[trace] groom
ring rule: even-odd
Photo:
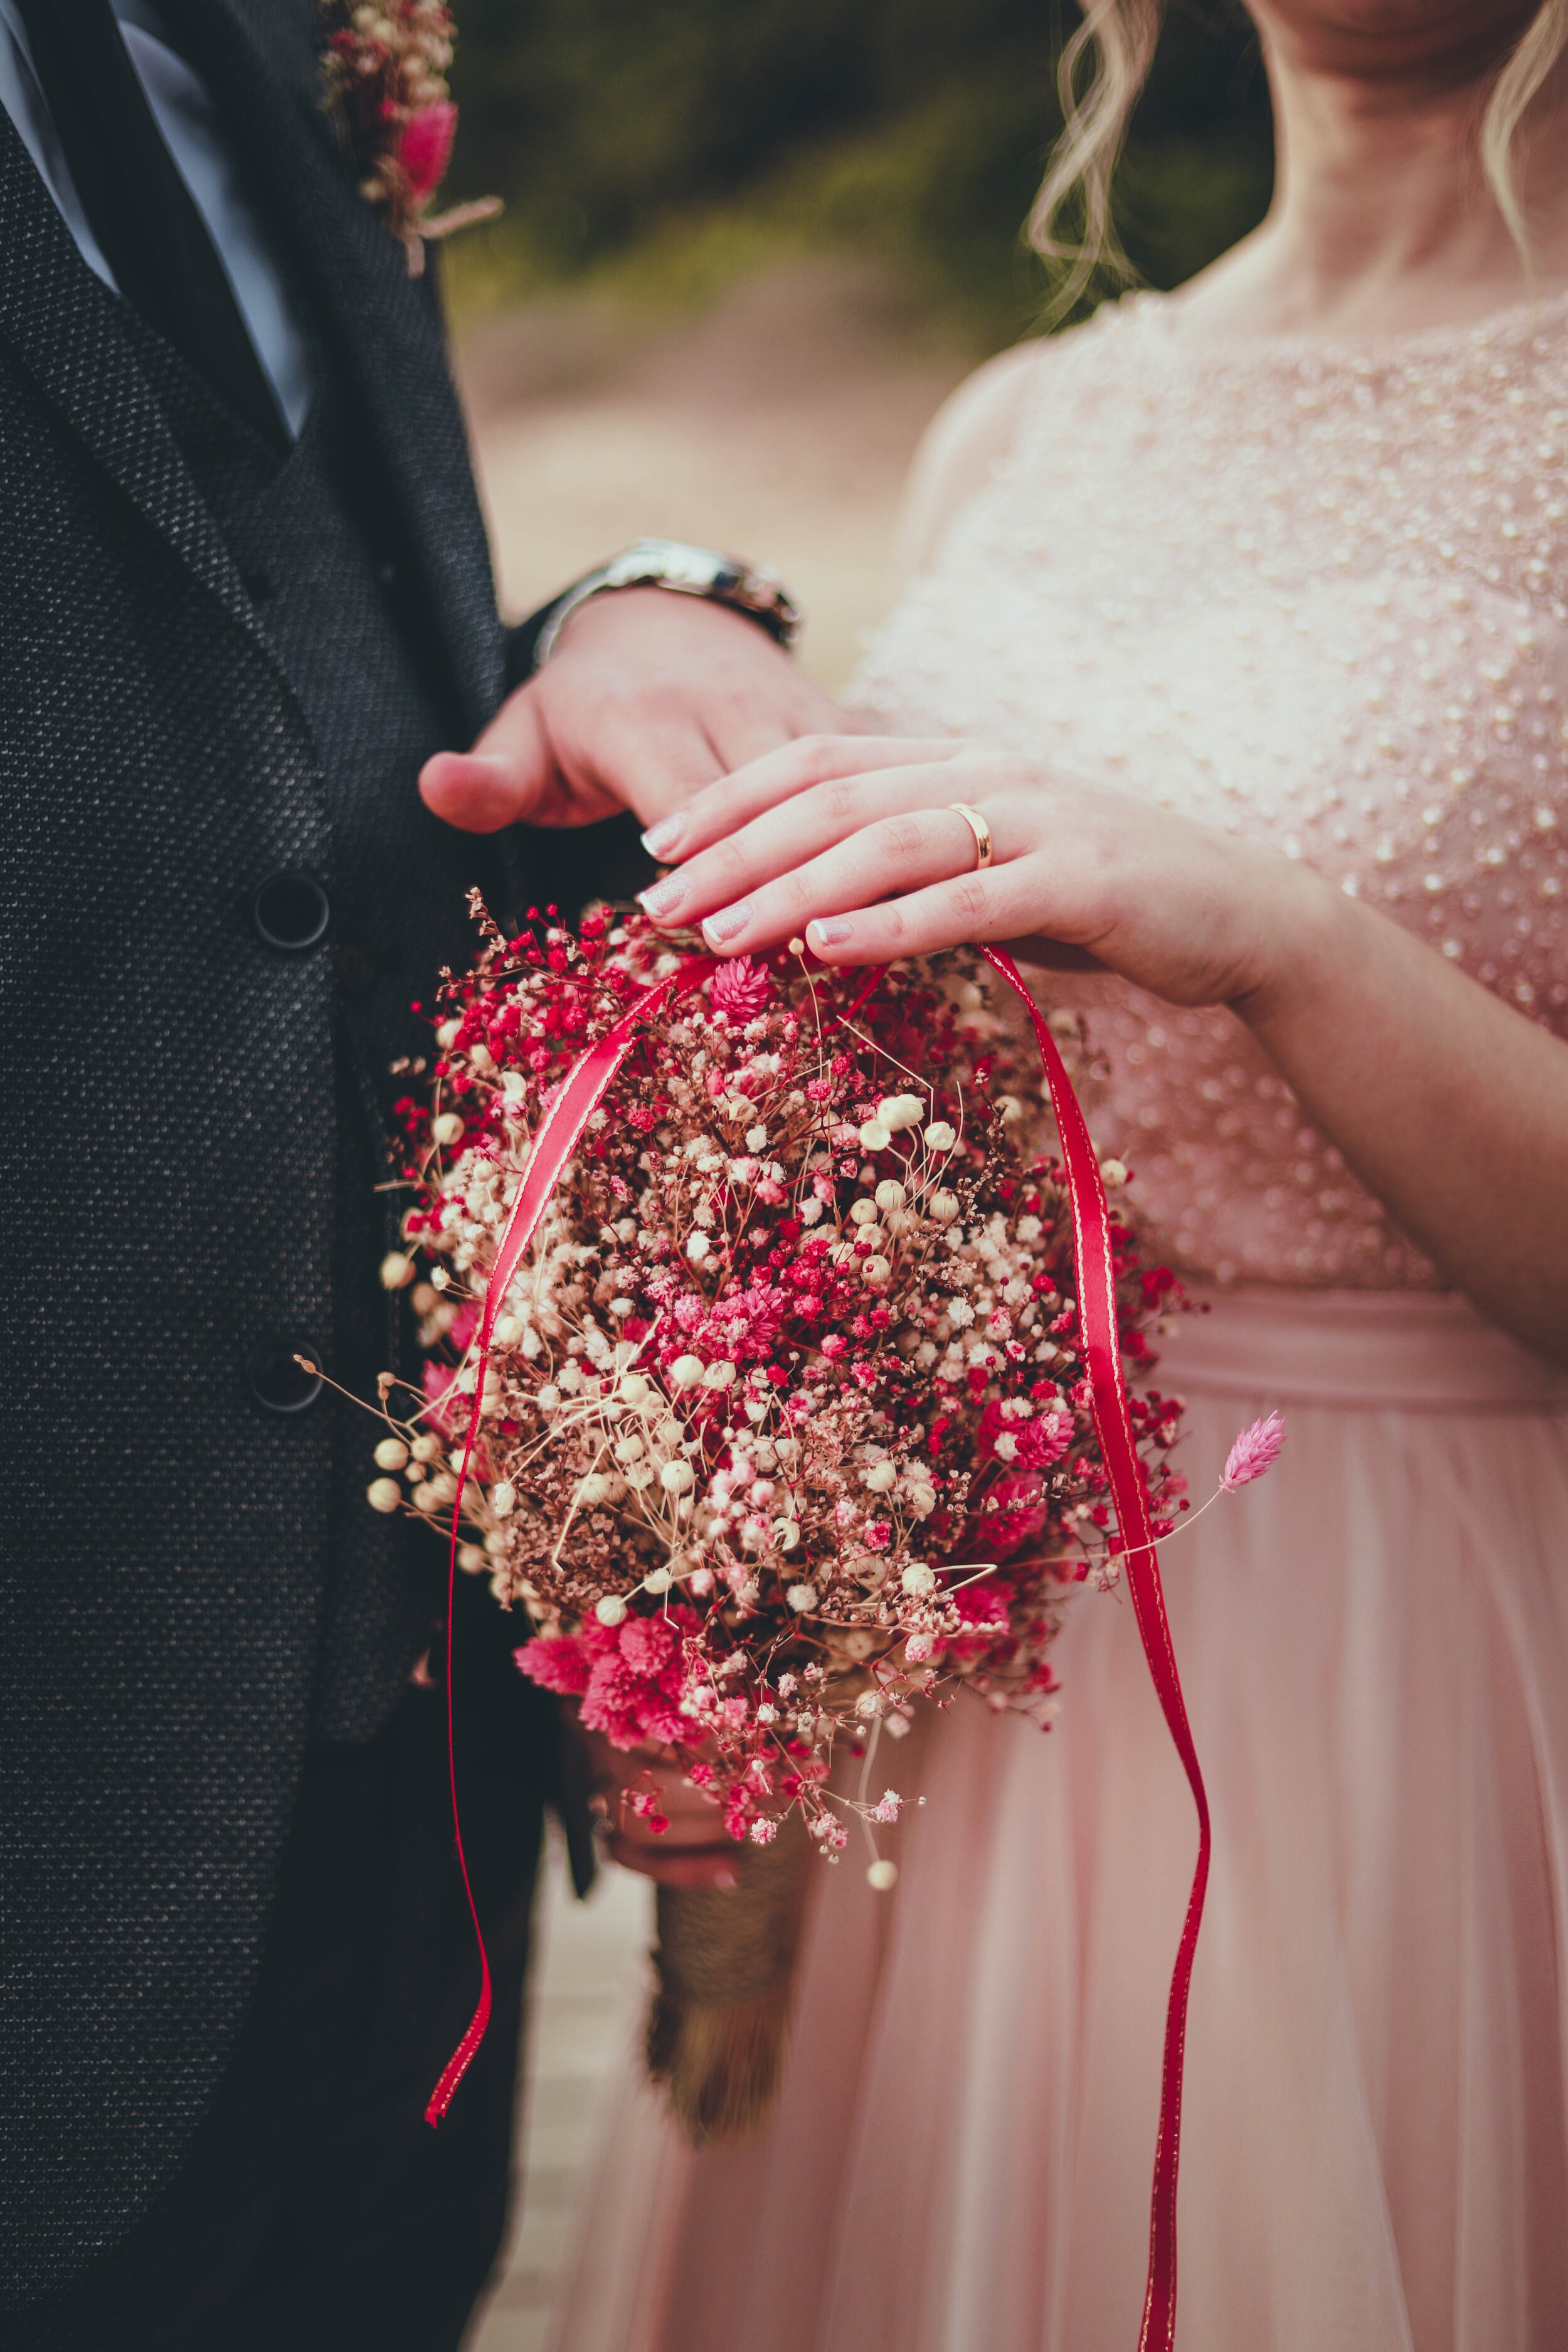
[[[398,1231],[392,1105],[430,1038],[420,1014],[440,966],[469,954],[464,894],[477,882],[505,916],[572,889],[551,833],[628,805],[645,821],[768,744],[837,719],[780,649],[787,616],[766,585],[676,550],[642,560],[659,584],[578,601],[536,679],[533,627],[503,629],[433,295],[367,201],[321,114],[314,0],[0,0],[0,1176],[11,1219],[4,1271],[5,1663],[0,1706],[0,2336],[12,2349],[454,2347],[500,2242],[530,1897],[542,1801],[563,1794],[552,1719],[510,1664],[506,1621],[465,1580],[456,1629],[464,1820],[498,1987],[491,2035],[439,2132],[420,2113],[477,1990],[444,1790],[437,1545],[364,1507],[374,1425],[299,1360],[363,1397],[384,1368],[414,1373],[404,1294],[377,1281]],[[582,835],[602,887],[621,835]]]

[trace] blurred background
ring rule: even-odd
[[[451,79],[461,114],[449,196],[502,195],[503,217],[452,241],[441,263],[506,605],[518,617],[643,532],[695,540],[773,563],[808,610],[803,659],[828,687],[839,687],[895,588],[890,545],[900,478],[931,412],[978,359],[1043,329],[1052,307],[1053,277],[1020,236],[1060,119],[1056,65],[1079,16],[1059,0],[455,0],[460,39]],[[571,1903],[554,1855],[542,1894],[521,2161],[524,2190],[506,2265],[468,2339],[468,2352],[547,2352],[552,2294],[571,2262],[596,2141],[635,2058],[651,1911],[646,1883],[610,1871],[586,1906]],[[1236,0],[1169,0],[1168,23],[1116,184],[1118,229],[1143,283],[1177,285],[1253,226],[1268,203],[1273,158],[1264,77],[1247,21]]]
[[[721,545],[774,562],[809,610],[805,662],[830,686],[852,667],[858,636],[889,600],[889,523],[909,454],[935,405],[978,358],[1041,329],[1053,281],[1019,234],[1060,121],[1056,63],[1079,18],[1058,0],[458,0],[459,44],[451,79],[461,114],[449,193],[505,198],[501,220],[454,240],[443,260],[508,605],[516,613],[646,530]],[[1174,0],[1118,181],[1116,216],[1130,257],[1147,284],[1174,286],[1251,227],[1266,205],[1273,162],[1264,78],[1247,20],[1236,0]]]

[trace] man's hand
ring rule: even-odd
[[[862,723],[815,687],[758,624],[721,605],[657,588],[619,590],[590,600],[570,617],[544,669],[510,696],[469,753],[440,753],[425,764],[420,791],[431,811],[460,830],[489,834],[518,821],[547,827],[582,826],[630,807],[646,826],[679,805],[703,786],[780,745],[807,734],[858,732]]]
[[[603,1845],[611,1858],[666,1886],[732,1886],[738,1879],[741,1848],[725,1832],[716,1801],[687,1781],[683,1769],[670,1759],[667,1751],[617,1749],[599,1734],[584,1731],[573,1716],[570,1735],[581,1742],[588,1759],[589,1784],[604,1822]],[[668,1827],[656,1832],[647,1816],[632,1811],[627,1797],[654,1795]]]

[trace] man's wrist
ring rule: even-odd
[[[794,644],[803,623],[800,611],[772,571],[713,551],[668,541],[648,539],[640,541],[584,576],[522,625],[521,634],[531,646],[532,670],[537,671],[551,656],[567,622],[592,601],[633,590],[652,590],[698,599],[737,613],[786,647]]]

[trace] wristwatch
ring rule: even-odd
[[[534,640],[533,667],[536,671],[548,657],[567,618],[583,604],[599,595],[631,587],[654,586],[727,605],[760,625],[784,647],[793,645],[803,625],[803,615],[772,571],[708,549],[657,538],[645,538],[575,583],[548,609]]]

